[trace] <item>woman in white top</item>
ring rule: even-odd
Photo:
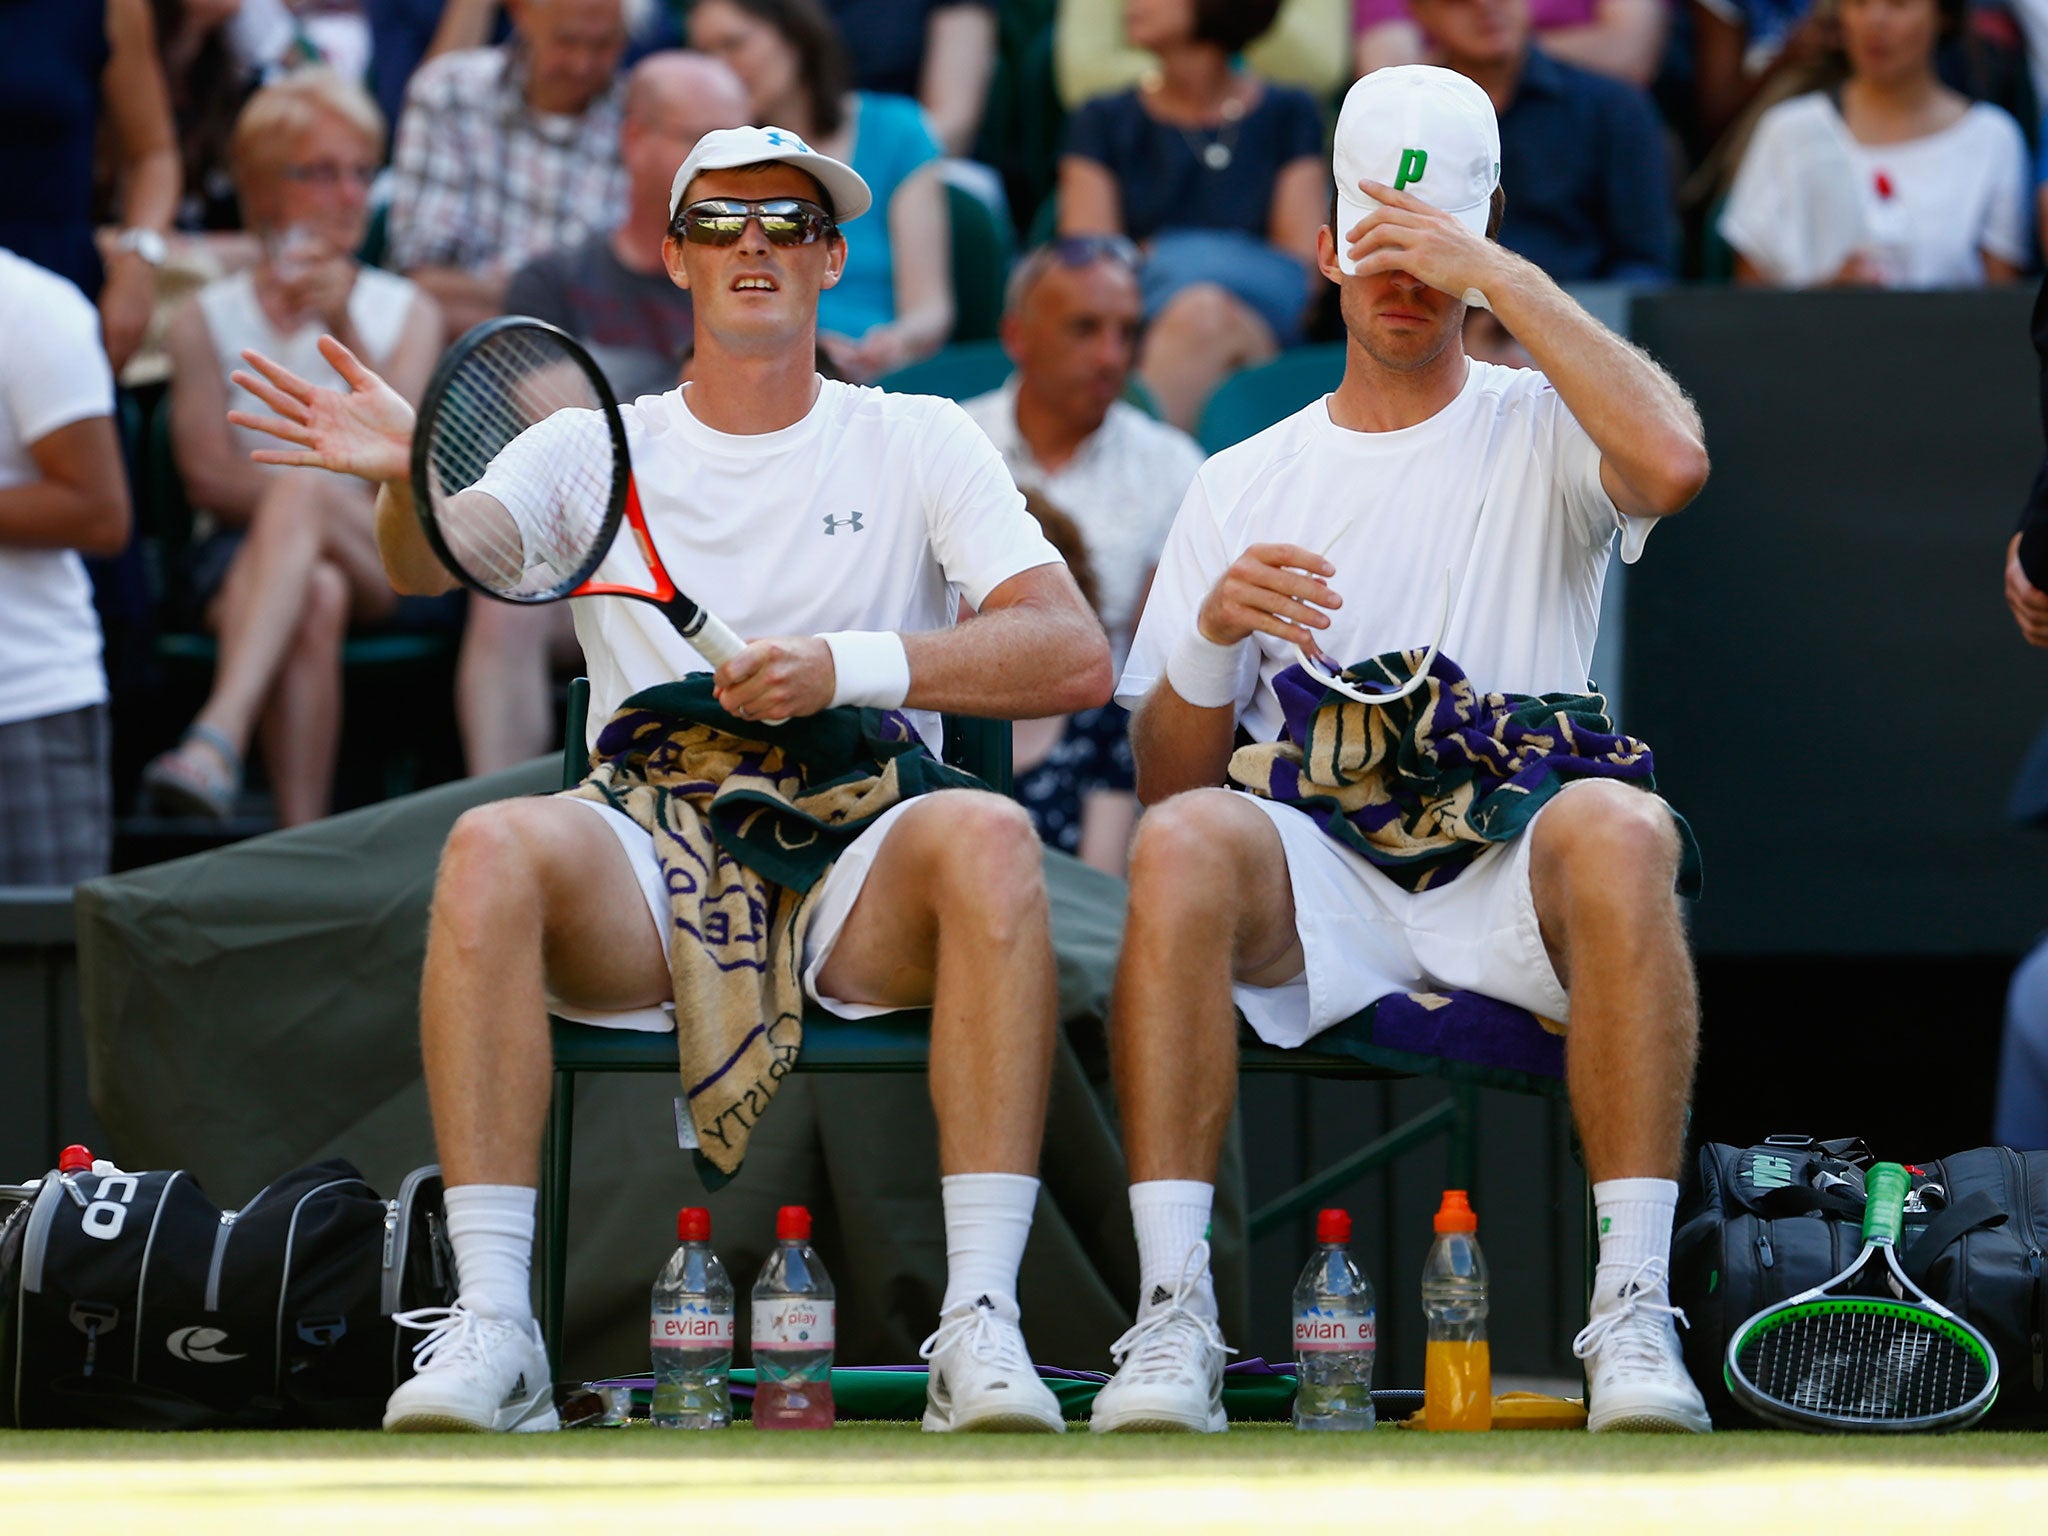
[[[259,724],[279,821],[288,826],[320,817],[328,807],[341,715],[341,644],[350,623],[385,619],[397,604],[374,545],[372,498],[358,480],[326,471],[254,465],[248,449],[268,439],[226,423],[227,410],[261,405],[227,379],[246,348],[284,359],[302,375],[338,382],[314,344],[324,330],[355,349],[410,399],[418,399],[439,350],[441,318],[431,298],[406,279],[359,264],[353,257],[368,224],[368,188],[380,162],[384,123],[364,90],[323,69],[308,69],[256,92],[239,115],[231,149],[242,207],[263,251],[255,267],[208,285],[174,318],[167,337],[173,375],[171,429],[176,462],[191,499],[223,532],[200,544],[194,572],[207,623],[221,638],[213,691],[179,745],[144,770],[146,796],[166,812],[224,817],[233,809],[246,751]]]
[[[1837,92],[1818,92],[1781,102],[1759,118],[1720,220],[1720,232],[1737,253],[1737,281],[1779,287],[1852,286],[1943,288],[2006,282],[2016,277],[2030,256],[2027,156],[2020,128],[2003,109],[1968,100],[1939,81],[1933,57],[1940,37],[1961,25],[1965,0],[1840,0],[1840,25],[1850,76]]]

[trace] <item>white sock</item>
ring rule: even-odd
[[[454,1249],[460,1303],[476,1313],[516,1321],[531,1321],[530,1270],[535,1230],[536,1190],[530,1187],[475,1184],[447,1187],[443,1193],[449,1238]]]
[[[941,1180],[949,1278],[941,1310],[942,1314],[984,1296],[1016,1304],[1018,1275],[1034,1212],[1039,1180],[1033,1177],[1001,1173],[949,1175]]]
[[[1597,1313],[1613,1307],[1643,1261],[1654,1258],[1668,1264],[1678,1186],[1674,1181],[1649,1177],[1601,1181],[1593,1185],[1597,1227],[1599,1260],[1595,1273],[1593,1311]]]
[[[1132,1184],[1129,1195],[1140,1258],[1140,1317],[1164,1305],[1176,1293],[1190,1251],[1208,1236],[1214,1195],[1213,1184],[1198,1181],[1158,1180]],[[1191,1299],[1196,1313],[1214,1319],[1218,1313],[1210,1274],[1206,1267]]]

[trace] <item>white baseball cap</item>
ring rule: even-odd
[[[1351,85],[1343,103],[1334,138],[1333,171],[1340,213],[1335,235],[1339,265],[1346,274],[1356,272],[1345,237],[1361,218],[1381,205],[1358,190],[1360,181],[1371,180],[1405,191],[1456,216],[1483,237],[1489,218],[1492,194],[1500,182],[1500,141],[1496,115],[1490,98],[1476,82],[1452,70],[1430,65],[1404,65],[1379,68]]]
[[[749,126],[714,130],[703,135],[672,181],[669,209],[672,222],[693,179],[702,172],[735,168],[769,162],[783,162],[806,172],[820,182],[831,199],[834,218],[842,224],[870,210],[873,198],[867,182],[848,165],[812,149],[793,131],[772,126],[758,127]]]

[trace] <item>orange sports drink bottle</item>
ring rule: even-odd
[[[1433,1222],[1436,1236],[1426,1260],[1422,1280],[1422,1296],[1427,1322],[1424,1421],[1429,1430],[1490,1430],[1492,1401],[1489,1349],[1485,1333],[1488,1307],[1486,1267],[1476,1238],[1477,1221],[1465,1190],[1446,1190]]]

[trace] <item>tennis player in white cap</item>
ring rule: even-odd
[[[838,225],[868,210],[870,191],[855,171],[772,126],[708,132],[676,175],[664,255],[672,279],[693,292],[696,347],[692,383],[621,407],[643,509],[665,565],[710,598],[749,645],[715,674],[722,704],[742,719],[791,719],[844,703],[906,710],[935,751],[941,710],[1021,719],[1100,705],[1112,684],[1106,638],[985,436],[952,402],[827,382],[814,371],[817,294],[837,281],[849,254]],[[670,1028],[669,902],[648,831],[593,801],[543,798],[494,803],[465,813],[449,837],[436,883],[422,992],[423,1055],[461,1288],[455,1307],[413,1323],[432,1329],[383,1420],[390,1431],[554,1429],[551,1371],[528,1300],[539,1149],[551,1078],[548,1012],[634,1028]],[[930,1079],[937,1120],[949,1277],[931,1340],[928,1430],[1061,1430],[1059,1405],[1034,1372],[1020,1331],[1016,1276],[1032,1217],[1057,1021],[1057,984],[1038,842],[1023,809],[999,794],[951,789],[901,803],[850,844],[815,890],[804,956],[805,990],[829,1011],[851,1017],[917,1004],[933,1008]],[[270,363],[252,384],[279,415],[263,425],[297,447],[278,456],[381,481],[379,534],[387,571],[401,592],[452,586],[419,531],[407,487],[411,409],[329,337],[323,344],[352,391],[317,390]],[[572,605],[592,681],[592,737],[628,695],[706,666],[650,604],[593,598]],[[953,623],[960,595],[976,617]]]
[[[1220,1430],[1223,1355],[1204,1243],[1217,1158],[1236,1088],[1236,1008],[1264,1041],[1291,1048],[1395,990],[1471,989],[1568,1024],[1568,1082],[1598,1205],[1600,1260],[1591,1320],[1574,1346],[1590,1367],[1592,1429],[1706,1430],[1710,1423],[1682,1362],[1666,1283],[1672,1213],[1697,1032],[1694,982],[1674,889],[1681,839],[1656,796],[1607,780],[1573,782],[1514,841],[1488,849],[1448,883],[1412,894],[1291,807],[1220,788],[1238,730],[1263,743],[1282,734],[1273,677],[1311,650],[1337,667],[1428,643],[1440,632],[1447,567],[1452,590],[1442,648],[1484,692],[1586,692],[1604,575],[1615,540],[1633,561],[1655,521],[1686,506],[1708,475],[1701,425],[1688,399],[1648,356],[1596,323],[1537,268],[1492,241],[1502,204],[1497,123],[1484,91],[1453,71],[1412,65],[1376,71],[1351,87],[1335,134],[1333,224],[1320,238],[1321,271],[1340,287],[1348,360],[1337,391],[1206,464],[1188,493],[1164,551],[1117,695],[1131,710],[1143,817],[1131,861],[1129,913],[1113,1008],[1115,1065],[1142,1271],[1139,1321],[1118,1345],[1119,1372],[1093,1405],[1093,1428]],[[1466,358],[1460,332],[1470,304],[1490,305],[1541,370],[1511,370]]]

